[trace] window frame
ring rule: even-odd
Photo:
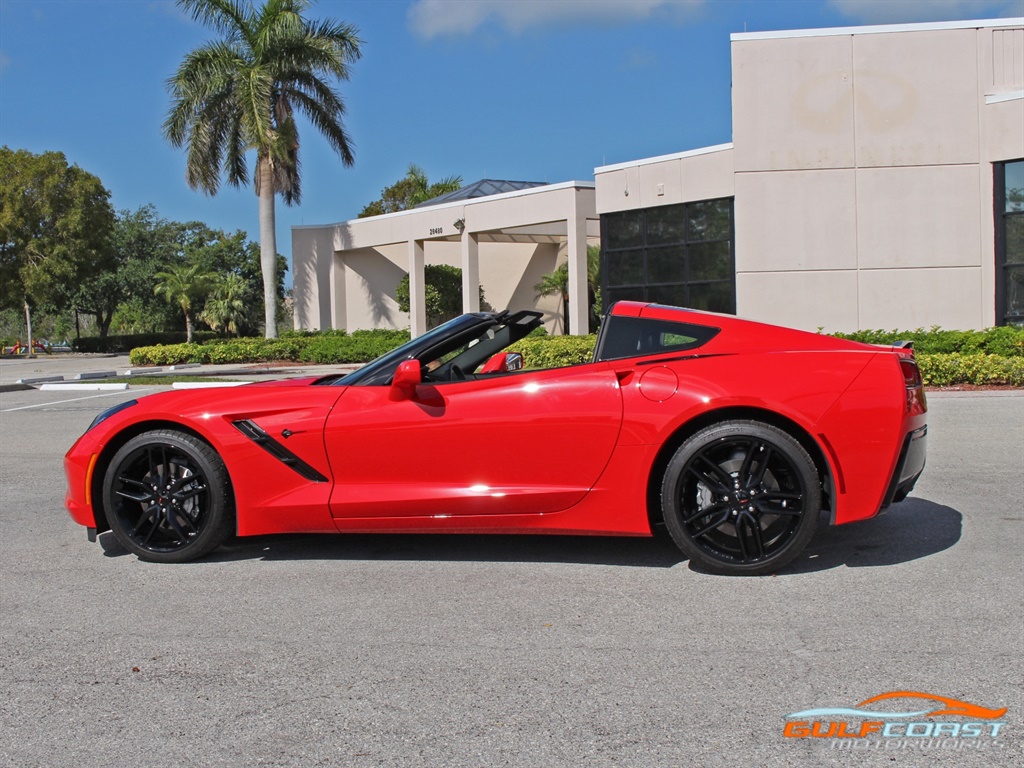
[[[1009,262],[1007,252],[1009,223],[1010,217],[1024,217],[1024,209],[1017,211],[1006,211],[1006,166],[1018,163],[1024,164],[1024,157],[993,163],[995,246],[995,326],[1024,325],[1024,313],[1010,317],[1008,313],[1008,272],[1011,267],[1024,267],[1024,261]]]

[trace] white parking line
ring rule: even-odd
[[[116,392],[110,392],[102,394],[73,398],[62,400],[5,409],[0,412],[8,412],[17,411],[34,408],[39,408],[64,403],[96,398],[107,397],[115,395],[124,395],[125,391],[118,391]]]

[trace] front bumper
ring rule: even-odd
[[[100,446],[87,433],[75,443],[64,457],[64,467],[67,485],[65,497],[65,506],[75,522],[88,528],[96,528],[97,524],[93,506],[92,492],[93,476],[100,450]]]

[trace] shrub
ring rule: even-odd
[[[1006,357],[1024,357],[1024,328],[1007,326],[978,331],[943,330],[935,327],[929,330],[900,331],[866,330],[849,333],[839,333],[831,334],[837,337],[868,343],[891,345],[897,341],[906,340],[913,341],[916,354],[994,354]]]
[[[1009,357],[981,354],[924,354],[916,356],[925,385],[934,386],[946,386],[958,384],[988,385],[997,384],[1024,386],[1024,357]]]
[[[595,335],[588,336],[528,336],[510,347],[510,351],[517,351],[523,354],[525,366],[529,368],[548,368],[563,367],[591,361],[597,339]]]
[[[109,335],[105,338],[97,337],[83,337],[72,341],[74,351],[85,353],[130,353],[133,348],[162,344],[166,345],[184,343],[186,339],[186,332],[159,332],[123,335]],[[193,335],[194,342],[206,342],[216,338],[216,334],[211,331],[196,331]]]
[[[202,344],[179,344],[137,347],[129,353],[132,365],[171,365],[193,362],[209,364],[236,364],[275,361],[286,361],[324,364],[357,363],[368,362],[409,340],[409,331],[383,330],[355,331],[350,335],[343,331],[331,331],[320,333],[289,333],[277,339],[252,338],[212,339]]]

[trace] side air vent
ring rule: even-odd
[[[328,478],[324,476],[277,441],[251,420],[239,420],[232,423],[235,428],[274,457],[308,480],[315,482],[329,482]]]

